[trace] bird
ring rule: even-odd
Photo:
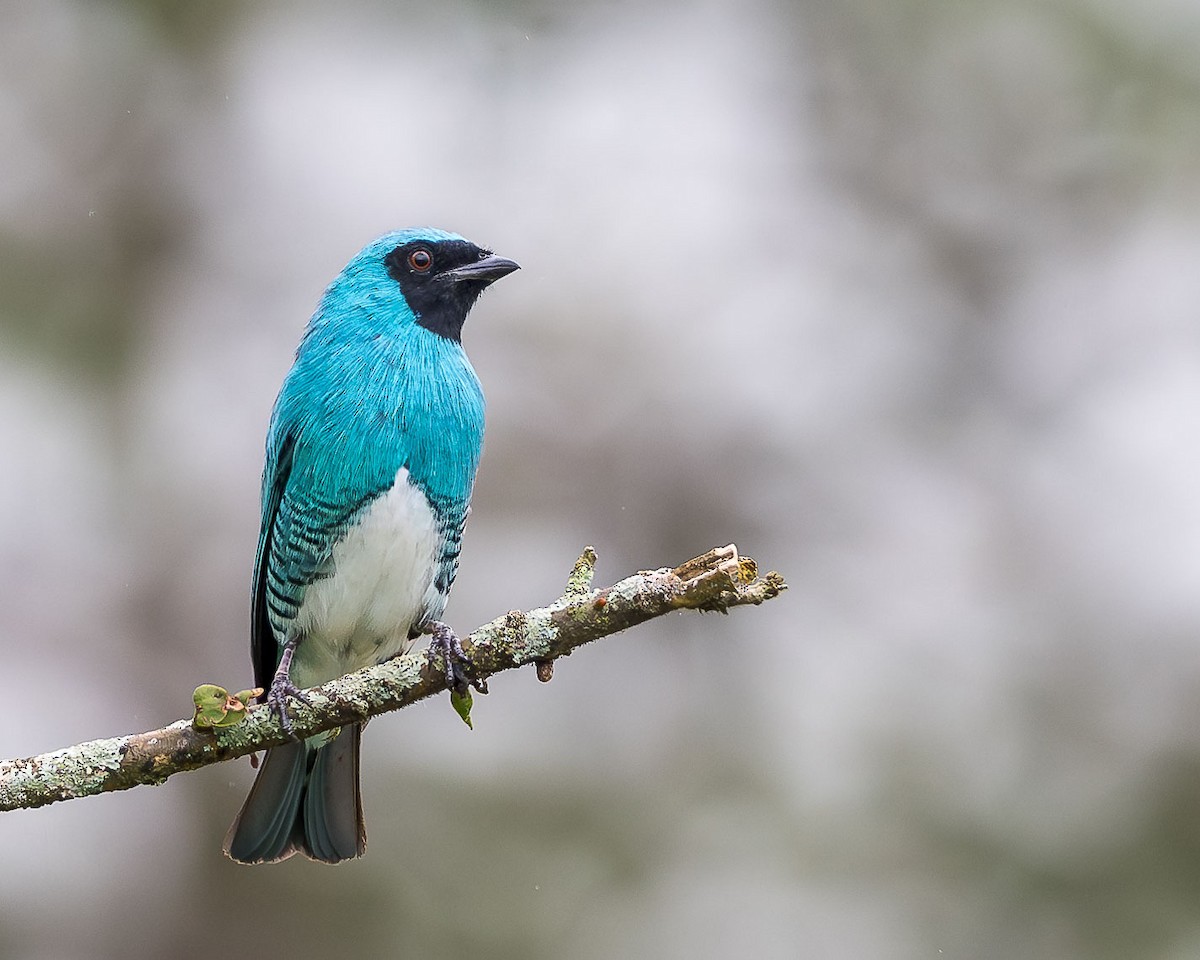
[[[482,448],[485,404],[482,388],[462,345],[462,330],[468,314],[487,285],[519,269],[519,264],[452,233],[430,227],[390,232],[363,247],[326,289],[305,331],[270,415],[262,486],[261,522],[251,590],[251,653],[257,685],[289,734],[288,698],[305,699],[304,689],[407,652],[422,633],[431,633],[448,658],[462,647],[441,620],[458,567],[462,537]],[[366,843],[359,776],[362,722],[271,748],[223,845],[226,855],[240,863],[278,862],[299,852],[316,861],[336,863],[362,856]]]

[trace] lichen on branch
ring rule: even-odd
[[[723,611],[772,599],[787,588],[782,576],[772,571],[759,578],[755,563],[729,544],[672,568],[638,572],[601,591],[591,587],[597,554],[586,547],[572,571],[562,596],[547,606],[526,612],[512,611],[476,629],[462,641],[474,675],[480,681],[503,671],[533,664],[544,681],[551,676],[553,662],[585,644],[670,612],[689,609]],[[230,726],[198,726],[186,718],[154,731],[91,741],[30,758],[0,761],[0,810],[30,808],[68,799],[163,782],[173,774],[246,755],[288,741],[278,719],[264,704],[245,710],[245,719]],[[290,705],[295,735],[303,737],[403,707],[447,689],[445,670],[420,650],[309,689],[310,705],[293,699]]]

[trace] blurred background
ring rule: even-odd
[[[241,760],[130,792],[0,815],[0,959],[198,956],[593,958],[1193,958],[1200,950],[1200,3],[1183,0],[942,3],[928,0],[626,2],[271,3],[43,2],[0,5],[0,666],[6,700],[0,756],[19,756],[163,724],[187,713],[197,683],[250,684],[247,612],[266,418],[303,327],[323,288],[366,240],[401,225],[445,226],[519,261],[525,269],[488,292],[464,336],[489,398],[489,433],[449,620],[460,629],[553,600],[585,543],[600,551],[597,585],[732,542],[792,584],[783,599],[726,617],[677,616],[584,649],[541,686],[530,670],[497,677],[469,732],[442,698],[372,722],[364,747],[369,856],[333,870],[298,860],[258,870],[231,865],[219,847],[253,775]]]

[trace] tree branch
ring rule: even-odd
[[[535,663],[540,679],[550,679],[553,661],[594,640],[676,610],[726,611],[732,607],[760,603],[778,596],[787,586],[776,572],[758,578],[756,564],[731,546],[718,548],[677,567],[639,572],[601,591],[590,588],[596,555],[589,546],[574,566],[563,595],[552,604],[524,613],[515,610],[478,628],[462,641],[474,674],[482,679],[506,670]],[[265,704],[250,708],[241,723],[221,729],[199,729],[187,718],[155,731],[87,742],[31,758],[0,761],[0,810],[20,809],[147,784],[159,784],[176,773],[239,757],[288,741],[288,737]],[[447,689],[444,666],[420,650],[329,682],[308,691],[313,704],[289,701],[296,735],[302,737],[406,706]]]

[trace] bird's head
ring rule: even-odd
[[[375,319],[414,323],[442,337],[459,343],[466,316],[484,289],[492,282],[520,268],[517,264],[454,234],[428,227],[391,232],[372,242],[356,255],[326,292],[323,313],[366,306]],[[390,310],[392,317],[380,316]]]

